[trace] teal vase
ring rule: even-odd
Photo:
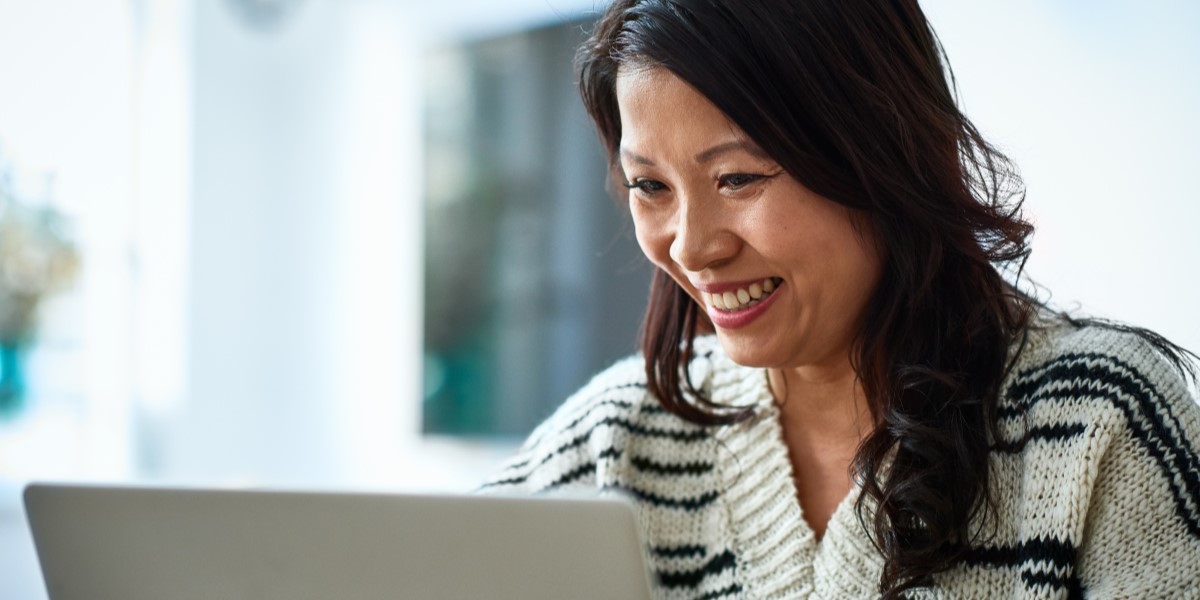
[[[15,417],[24,407],[26,387],[24,368],[24,353],[22,348],[16,344],[5,342],[0,342],[0,419]]]

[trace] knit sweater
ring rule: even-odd
[[[991,495],[996,507],[990,535],[971,548],[965,559],[913,596],[935,598],[1200,598],[1200,412],[1183,379],[1164,357],[1140,337],[1106,328],[1059,324],[1033,329],[1003,385],[998,410],[1000,438],[993,441],[989,457]],[[711,337],[696,340],[696,358],[688,365],[692,381],[716,403],[756,406],[753,418],[734,425],[698,426],[665,411],[647,391],[642,358],[633,356],[604,371],[568,400],[532,434],[521,450],[483,489],[490,492],[540,493],[579,487],[621,490],[635,499],[661,599],[877,598],[883,559],[855,514],[856,487],[838,506],[819,541],[803,518],[782,430],[764,370],[736,365]]]

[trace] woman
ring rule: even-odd
[[[1187,352],[1147,331],[1053,315],[1009,282],[1019,277],[1032,227],[1019,215],[1019,184],[1006,159],[988,144],[955,106],[938,43],[915,0],[619,0],[610,6],[579,54],[581,94],[609,154],[614,180],[625,187],[640,247],[657,268],[643,330],[643,355],[617,364],[594,379],[539,428],[488,490],[542,492],[572,485],[623,490],[637,499],[664,598],[1043,597],[1200,597],[1200,413],[1186,386]]]

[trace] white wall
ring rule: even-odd
[[[1200,159],[1200,39],[1195,34],[1200,18],[1200,4],[1183,0],[1157,0],[1153,2],[1072,2],[1033,0],[988,3],[927,0],[922,3],[940,35],[957,75],[966,110],[984,135],[1002,147],[1022,170],[1028,189],[1026,208],[1038,228],[1027,273],[1051,291],[1055,304],[1148,327],[1195,351],[1200,351],[1200,280],[1196,275],[1200,257],[1200,194],[1193,182]]]

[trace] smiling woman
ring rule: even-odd
[[[1023,290],[1021,272],[1033,227],[1021,214],[1022,185],[1009,161],[984,139],[956,104],[938,40],[915,1],[827,0],[619,0],[610,7],[578,54],[581,95],[609,156],[610,175],[626,192],[640,248],[657,268],[643,326],[642,355],[620,363],[595,378],[534,433],[520,454],[484,489],[543,492],[567,486],[621,490],[639,502],[664,598],[1197,597],[1200,593],[1200,412],[1187,387],[1195,356],[1148,330],[1057,313]]]
[[[854,211],[808,190],[754,143],[706,98],[670,71],[660,67],[629,67],[620,71],[616,87],[623,131],[620,154],[638,241],[644,253],[706,312],[724,349],[736,363],[757,367],[815,369],[825,372],[807,376],[826,379],[851,375],[850,346],[870,296],[878,285],[881,259],[878,244],[856,224]],[[766,292],[765,301],[749,306]]]

